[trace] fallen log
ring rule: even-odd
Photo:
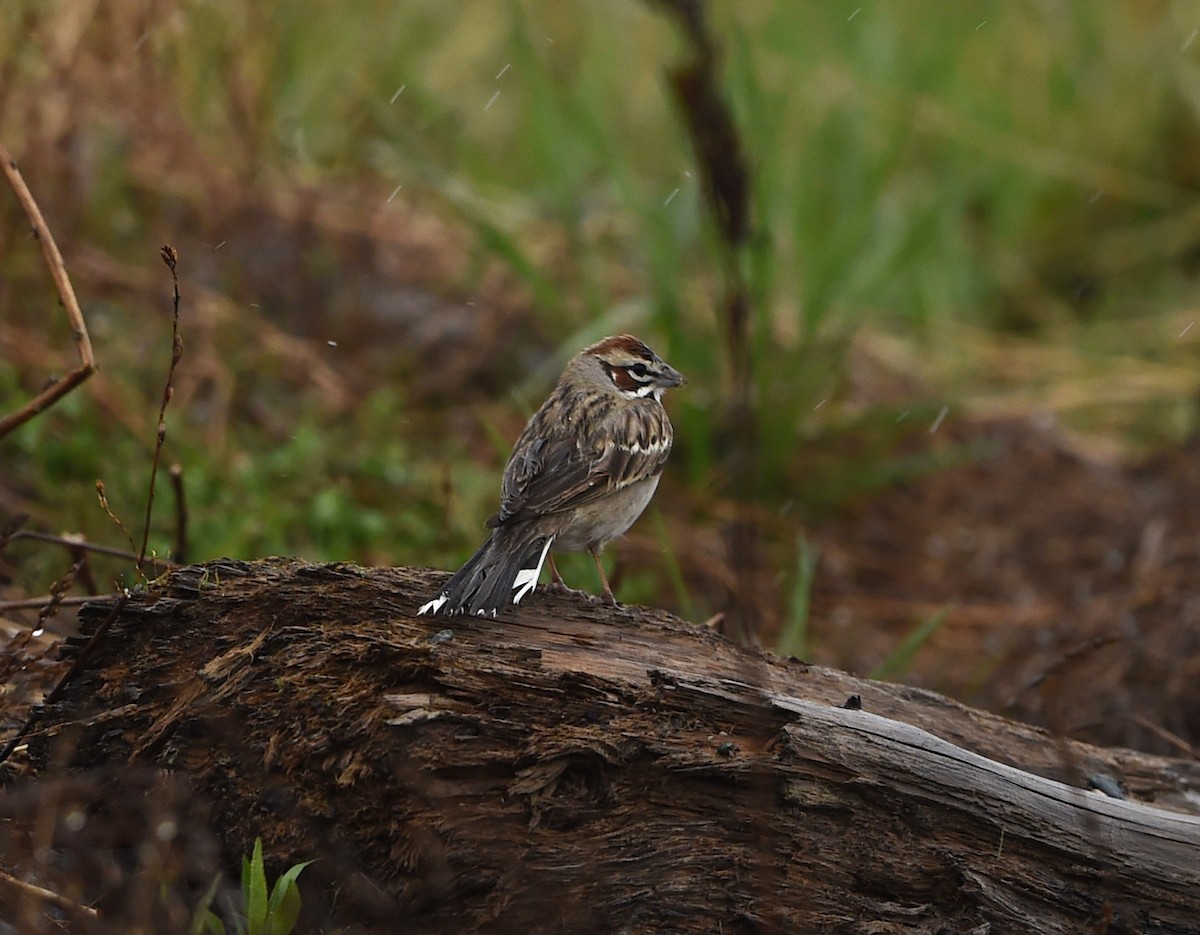
[[[131,597],[61,698],[39,712],[29,747],[40,772],[155,768],[185,775],[229,861],[249,851],[257,835],[277,868],[317,857],[301,884],[312,925],[405,933],[516,932],[1199,932],[1200,924],[1200,764],[1073,743],[918,689],[867,681],[742,647],[657,610],[597,607],[576,596],[537,591],[517,613],[495,618],[416,618],[415,607],[445,579],[441,572],[273,561],[218,561],[173,572]],[[115,597],[82,609],[85,635],[110,614]]]

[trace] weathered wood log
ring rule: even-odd
[[[1085,746],[957,704],[931,692],[862,680],[741,647],[659,611],[600,608],[574,596],[536,592],[516,614],[495,618],[414,618],[418,603],[445,578],[438,572],[275,561],[246,564],[224,561],[183,569],[133,596],[60,701],[42,711],[32,746],[43,765],[56,757],[73,767],[152,766],[185,773],[208,809],[229,859],[246,852],[257,834],[280,865],[320,857],[302,879],[306,903],[322,924],[411,933],[510,932],[1199,932],[1200,905],[1200,764]],[[84,608],[85,625],[94,628],[113,606],[109,599]],[[1086,790],[1119,782],[1127,800]]]

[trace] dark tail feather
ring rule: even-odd
[[[436,597],[424,604],[418,611],[418,615],[496,614],[512,603],[517,603],[535,587],[548,551],[554,537],[542,534],[530,535],[526,529],[499,527],[445,585]]]

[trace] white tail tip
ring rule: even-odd
[[[436,598],[421,606],[416,615],[436,614],[447,601],[447,595],[441,594]]]
[[[513,588],[514,592],[513,603],[518,604],[529,593],[534,590],[538,582],[549,549],[555,537],[550,535],[546,540],[536,566],[520,570],[514,579]]]

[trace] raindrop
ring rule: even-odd
[[[1194,320],[1188,323],[1181,332],[1179,336],[1181,338],[1187,335],[1191,331],[1195,324]]]
[[[975,29],[975,31],[977,31],[987,24],[987,20],[980,22]]]
[[[338,342],[335,340],[327,340],[326,345],[332,348],[336,348],[338,346]]]
[[[943,406],[930,428],[930,433],[932,434],[937,432],[944,420],[948,414],[949,410],[949,406]]]
[[[814,412],[822,408],[827,403],[827,399],[822,399],[812,408]]]
[[[679,192],[680,190],[677,186],[671,193],[664,202],[664,206],[669,205]]]
[[[1186,51],[1195,40],[1200,30],[1193,29],[1184,42],[1181,48],[1181,51]]]
[[[847,19],[847,21],[853,20],[861,11],[861,7],[854,10]]]
[[[501,91],[497,90],[493,94],[485,105],[483,109],[485,111],[489,110],[493,105],[499,96]]]
[[[511,63],[508,63],[497,73],[496,78],[497,80],[503,76],[511,66]]]
[[[392,96],[389,102],[390,104],[395,102],[398,98],[404,91],[406,88],[406,84],[401,84]]]
[[[397,195],[402,188],[402,184],[396,186],[396,187],[388,198],[386,203],[391,203]]]
[[[211,249],[215,250],[213,251],[219,250],[228,242],[223,240]]]

